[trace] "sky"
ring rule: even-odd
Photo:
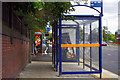
[[[103,13],[102,22],[102,26],[107,26],[109,31],[113,33],[111,34],[115,34],[115,33],[118,29],[118,3],[120,0],[103,0]],[[92,13],[93,12],[94,13],[92,10],[91,12],[86,9],[82,8],[84,9],[81,8],[76,9],[76,12],[73,12],[74,15],[75,13],[76,15],[82,13],[80,12],[84,12],[82,14],[88,13],[85,15]],[[76,2],[75,1],[79,1],[80,0],[75,0],[73,1],[75,2],[70,2],[74,5],[76,5]],[[91,0],[88,0],[88,6],[90,2],[89,1]],[[99,1],[97,0],[96,0],[94,1]]]
[[[103,0],[103,8],[104,6],[103,11],[103,16],[104,14],[103,19],[103,26],[108,26],[108,30],[112,32],[114,35],[115,31],[119,30],[118,29],[118,1],[120,1],[120,0]]]
[[[114,35],[115,33],[118,29],[118,3],[120,0],[103,0],[103,14],[104,16],[102,18],[102,26],[107,26],[109,31],[113,33]],[[80,9],[81,10],[80,8],[79,11],[76,12],[79,12],[79,13],[85,11],[85,10],[84,8],[81,12]],[[89,12],[89,14],[93,12],[94,11],[90,12],[91,11],[86,11],[87,14]],[[89,4],[91,0],[88,0],[88,6]],[[76,2],[72,3],[74,5],[77,3],[74,3]],[[97,1],[99,0],[94,0]],[[74,11],[74,13],[75,13],[75,12]],[[76,14],[77,14],[78,13],[76,13]]]

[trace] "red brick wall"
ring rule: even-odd
[[[0,34],[0,80],[2,79],[2,36]]]
[[[23,41],[23,42],[22,44],[22,40],[15,38],[13,38],[13,44],[11,44],[11,41],[9,36],[3,35],[2,36],[2,78],[14,78],[17,74],[18,76],[18,74],[25,66],[28,61],[29,47],[29,42]]]

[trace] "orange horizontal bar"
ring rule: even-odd
[[[61,47],[100,47],[100,44],[61,44]]]

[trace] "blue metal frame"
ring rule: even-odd
[[[83,47],[83,70],[85,67],[85,47]],[[85,23],[83,26],[83,45],[85,42]]]
[[[99,18],[99,16],[89,15],[63,15],[66,17],[74,17],[72,16],[76,17],[72,19],[76,20],[98,20]]]
[[[99,52],[99,66],[100,74],[100,78],[102,78],[102,20],[100,15],[99,26],[99,45],[100,43]]]
[[[90,69],[92,72],[92,47],[90,47]],[[90,44],[92,44],[92,26],[90,22]]]
[[[62,61],[61,56],[62,58],[61,49],[61,33],[62,33],[61,29],[61,25],[62,21],[61,23],[61,18],[59,18],[59,75],[63,74],[62,73]]]
[[[95,68],[90,66],[91,65],[85,64],[84,65],[96,71],[100,71],[99,70]]]
[[[91,74],[100,73],[100,71],[79,71],[81,72],[77,71],[75,72],[62,72],[62,74]]]
[[[74,5],[70,7],[82,6],[87,7],[93,9],[99,13],[101,14],[101,12],[95,8],[87,5]]]
[[[99,45],[100,43],[99,52],[99,71],[82,71],[78,72],[80,71],[74,72],[62,72],[62,61],[61,56],[62,58],[61,49],[61,34],[62,34],[61,30],[62,26],[61,28],[62,25],[61,18],[59,18],[59,75],[66,74],[93,74],[97,73],[95,74],[100,73],[100,78],[102,78],[102,74],[101,76],[102,72],[102,21],[101,17],[103,16],[103,3],[102,1],[101,12],[93,7],[92,7],[85,5],[74,5],[70,7],[81,6],[83,6],[88,7],[95,10],[96,11],[100,14],[99,18],[98,16],[90,15],[64,15],[65,17],[69,17],[73,16],[76,17],[80,17],[78,18],[74,18],[74,21],[76,19],[80,20],[84,19],[85,20],[93,20],[94,19],[99,20]],[[90,67],[92,67],[91,64]]]
[[[102,4],[101,8],[101,12],[95,8],[87,5],[74,5],[70,7],[82,6],[87,7],[88,7],[95,10],[96,11],[101,15],[99,16],[103,16],[103,0],[101,0],[101,6]],[[85,16],[87,16],[86,14]],[[88,14],[88,16],[89,16],[89,15]]]
[[[77,35],[76,33],[77,37],[77,44],[79,44],[79,24],[77,27]],[[79,50],[80,50],[78,46],[77,48],[78,60],[78,67],[80,64],[79,56],[80,52]]]

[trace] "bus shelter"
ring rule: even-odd
[[[54,38],[56,39],[55,53],[53,57],[54,58],[53,62],[54,64],[54,68],[59,71],[59,75],[70,74],[100,74],[100,78],[101,78],[102,70],[102,22],[102,12],[103,14],[102,7],[102,0],[101,2],[100,0],[99,5],[93,4],[95,2],[91,2],[91,6],[81,5],[76,5],[70,6],[76,9],[75,10],[75,11],[70,13],[71,14],[65,14],[64,17],[66,18],[59,18],[59,23],[55,29],[56,35]],[[76,11],[79,13],[79,11],[83,14],[74,14],[74,15],[72,14]],[[97,7],[101,8],[99,10],[93,7]],[[81,9],[81,7],[88,8],[88,9]],[[87,10],[87,14],[83,12]],[[85,10],[83,11],[80,11],[80,9],[83,10]],[[90,9],[91,11],[91,12],[89,11]]]

